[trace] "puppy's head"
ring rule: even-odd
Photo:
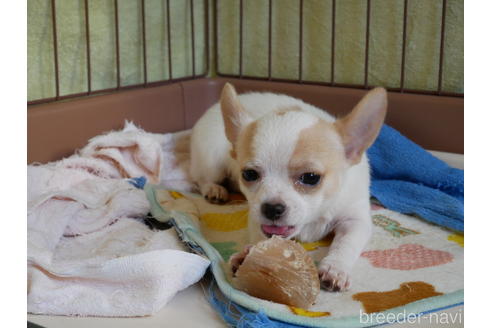
[[[383,123],[386,110],[386,91],[382,88],[375,88],[367,94],[348,115],[332,123],[323,120],[296,107],[273,111],[255,121],[243,108],[232,85],[226,84],[221,95],[221,108],[225,126],[226,135],[232,145],[231,155],[237,162],[241,171],[239,184],[250,205],[250,216],[259,220],[264,234],[268,236],[275,234],[290,238],[298,234],[305,225],[313,223],[320,219],[322,209],[328,204],[333,203],[349,168],[360,162],[363,153],[375,140]]]

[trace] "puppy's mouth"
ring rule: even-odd
[[[274,235],[277,235],[281,236],[285,238],[290,236],[294,231],[295,230],[295,226],[284,226],[270,225],[262,224],[261,227],[263,233],[268,237],[270,237]]]

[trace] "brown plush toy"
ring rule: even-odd
[[[317,270],[312,259],[300,244],[277,236],[273,237],[246,249],[240,254],[232,257],[230,263],[233,273],[232,283],[236,288],[256,297],[271,301],[301,308],[307,308],[313,304],[320,291],[320,285]]]

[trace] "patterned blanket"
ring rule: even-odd
[[[248,205],[239,195],[225,205],[210,204],[198,195],[162,190],[147,184],[146,191],[152,206],[152,212],[157,219],[163,221],[172,219],[183,240],[197,251],[206,254],[212,262],[212,271],[222,293],[232,301],[252,311],[262,311],[271,318],[294,324],[316,327],[324,327],[328,325],[360,327],[383,323],[375,319],[391,322],[392,317],[402,319],[463,303],[464,236],[414,217],[393,212],[376,204],[372,206],[373,235],[352,272],[352,285],[350,291],[339,293],[321,292],[314,305],[307,309],[296,308],[255,298],[233,288],[229,283],[226,263],[230,256],[249,243],[247,231],[248,219]],[[317,263],[328,252],[331,241],[330,236],[313,243],[301,243]]]

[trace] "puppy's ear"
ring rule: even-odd
[[[387,93],[384,88],[378,87],[367,93],[363,98],[348,115],[336,121],[335,126],[342,139],[344,145],[346,157],[351,164],[357,164],[360,160],[363,153],[375,140],[383,124],[387,108]]]
[[[226,136],[233,146],[235,144],[238,138],[240,132],[247,124],[251,122],[251,118],[239,101],[237,94],[234,88],[231,84],[228,83],[227,82],[223,88],[220,100],[220,104],[225,128],[225,132]]]

